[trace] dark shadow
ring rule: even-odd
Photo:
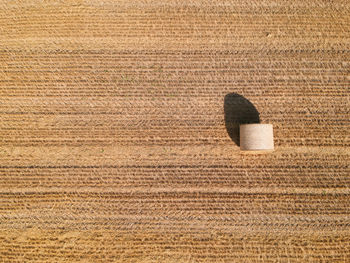
[[[227,132],[231,139],[240,147],[239,125],[242,124],[256,123],[260,123],[259,113],[253,104],[247,99],[240,95],[236,93],[230,93],[225,96],[224,103],[225,124]]]

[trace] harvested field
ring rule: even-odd
[[[85,1],[3,1],[0,5],[0,262],[350,262],[350,1],[305,0],[267,1],[233,0],[207,1],[203,0]],[[276,150],[272,153],[260,155],[245,155],[240,152],[237,131],[238,123],[259,121],[273,124]]]

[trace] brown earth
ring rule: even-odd
[[[0,262],[350,262],[350,120],[350,1],[300,0],[272,1],[229,0],[215,1],[193,0],[89,1],[2,1],[0,11]],[[247,106],[255,108],[261,122],[274,124],[276,152],[256,156],[241,154],[232,130],[232,116],[227,116],[225,98],[232,98],[228,105],[244,114]]]

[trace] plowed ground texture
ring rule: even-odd
[[[0,6],[0,262],[346,262],[350,262],[350,120],[350,1],[302,0],[269,1],[231,0],[209,1],[131,0],[29,1],[1,1]],[[259,113],[261,122],[274,124],[275,151],[267,154],[242,154],[237,143],[230,136],[230,116],[225,116],[225,98],[237,99],[228,103],[229,107],[243,108],[251,103]]]

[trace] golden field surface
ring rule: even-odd
[[[202,0],[135,0],[30,1],[0,1],[0,262],[311,262],[350,262],[350,2],[321,0],[271,0],[267,1],[235,0],[206,1]],[[275,151],[267,154],[247,155],[240,152],[236,131],[237,123],[250,122],[257,121],[274,124]]]

